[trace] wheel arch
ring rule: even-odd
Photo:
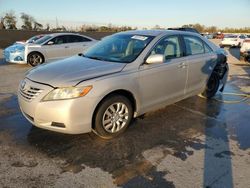
[[[135,113],[137,110],[137,102],[135,97],[132,92],[129,91],[124,89],[119,89],[115,90],[107,94],[100,100],[96,106],[92,116],[92,120],[91,127],[94,128],[94,119],[96,114],[99,107],[102,103],[103,101],[109,97],[116,95],[120,95],[126,97],[131,103],[133,109],[133,113]]]
[[[43,59],[43,64],[45,61],[45,57],[43,53],[39,51],[32,51],[28,53],[27,58],[27,62],[28,64],[28,59],[31,54],[36,53],[40,54],[41,55]]]

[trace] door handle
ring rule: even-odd
[[[65,46],[65,48],[69,48],[69,46]]]
[[[180,68],[186,68],[187,66],[185,63],[181,63],[177,66]]]

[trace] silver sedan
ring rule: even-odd
[[[104,138],[112,138],[123,132],[128,126],[133,118],[137,117],[145,113],[165,106],[202,92],[208,98],[213,97],[219,88],[222,91],[226,82],[228,70],[227,59],[223,51],[203,37],[194,33],[179,31],[157,31],[133,31],[118,33],[105,38],[101,41],[90,48],[83,54],[69,58],[50,64],[45,64],[29,71],[19,85],[18,98],[20,107],[24,116],[35,126],[53,131],[72,134],[85,133],[92,131]]]

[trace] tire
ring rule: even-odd
[[[215,95],[219,88],[220,82],[219,76],[215,73],[212,73],[212,74],[209,79],[206,87],[203,93],[201,94],[204,96],[209,99],[215,96]]]
[[[30,53],[28,56],[27,61],[30,65],[34,67],[39,65],[43,63],[44,61],[44,57],[42,56],[43,55],[37,52],[32,52],[34,53]]]
[[[119,135],[124,132],[129,125],[132,119],[133,111],[132,105],[130,101],[125,97],[121,95],[113,95],[103,100],[99,106],[95,114],[93,124],[94,122],[94,132],[99,136],[105,139],[110,139],[115,137]]]
[[[245,57],[245,62],[250,63],[250,56],[246,56],[248,57]]]

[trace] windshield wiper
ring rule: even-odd
[[[85,56],[83,53],[82,56],[90,59],[98,60],[105,61],[105,59],[104,59],[100,57],[99,57]]]

